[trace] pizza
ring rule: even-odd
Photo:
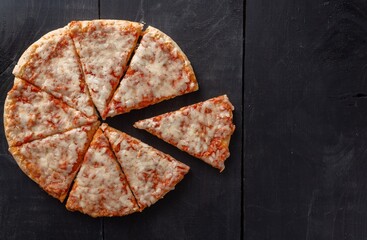
[[[65,103],[37,87],[29,83],[18,78],[15,78],[13,87],[8,93],[5,103],[4,123],[5,127],[5,134],[10,146],[18,146],[25,143],[52,135],[57,133],[61,133],[74,128],[91,123],[96,121],[94,117],[86,117],[82,112],[70,107]]]
[[[124,216],[147,208],[162,198],[180,182],[190,169],[187,165],[125,133],[110,127],[105,123],[100,126],[99,115],[103,120],[136,109],[141,109],[168,99],[198,90],[198,84],[191,63],[177,44],[163,32],[149,25],[143,32],[143,24],[121,20],[92,20],[90,21],[72,21],[66,26],[47,33],[34,43],[22,54],[13,71],[15,77],[13,86],[6,98],[4,110],[4,128],[10,151],[20,169],[50,195],[65,203],[68,210],[80,212],[94,217],[115,216]],[[177,111],[137,122],[134,126],[151,132],[164,140],[218,168],[222,171],[224,167],[224,161],[229,155],[228,145],[235,127],[232,122],[233,106],[225,95],[183,108]]]
[[[128,182],[119,165],[107,139],[101,129],[98,129],[85,156],[80,170],[78,173],[66,204],[67,209],[73,211],[79,211],[93,217],[110,216],[122,216],[130,214],[139,210],[139,207],[130,189]]]
[[[102,124],[102,128],[109,141],[116,156],[128,181],[132,191],[141,209],[143,209],[150,206],[163,197],[176,186],[176,184],[182,180],[184,176],[189,170],[188,166],[176,160],[168,154],[165,154],[156,149],[125,133],[119,131],[110,127],[106,123]]]
[[[223,162],[230,156],[229,148],[229,144],[231,136],[234,131],[233,118],[232,112],[234,108],[226,95],[222,96],[216,97],[203,102],[197,103],[180,109],[176,111],[167,113],[154,117],[136,122],[134,125],[136,128],[143,129],[184,151],[200,159],[223,172],[225,167]]]
[[[84,76],[73,42],[68,33],[68,29],[65,27],[49,32],[33,44],[23,53],[13,71],[15,76],[28,82],[57,97],[70,106],[75,108],[82,112],[89,117],[94,117],[97,121],[97,116],[86,85],[84,80]]]
[[[156,28],[149,26],[144,32],[143,36],[126,73],[114,95],[106,111],[102,114],[102,118],[109,117],[128,112],[134,109],[140,109],[159,102],[181,95],[198,90],[198,85],[193,70],[189,61],[186,56],[176,43],[168,36]]]
[[[76,49],[83,67],[87,84],[93,101],[98,111],[102,114],[110,100],[123,74],[126,70],[126,66],[131,54],[135,48],[138,39],[141,33],[143,25],[138,23],[120,20],[95,20],[91,21],[72,21],[69,25],[70,34],[75,43]]]
[[[57,134],[38,140],[27,143],[20,146],[10,147],[9,150],[22,171],[49,194],[62,202],[65,198],[68,192],[68,190],[78,170],[92,138],[99,125],[99,122],[96,123],[73,129],[64,133]]]

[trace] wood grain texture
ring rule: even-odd
[[[125,218],[104,219],[105,231],[105,240],[117,239],[239,239],[241,232],[241,173],[242,159],[241,155],[242,145],[242,67],[243,5],[242,1],[169,1],[109,1],[101,0],[101,18],[115,18],[142,21],[161,30],[173,38],[186,54],[191,62],[197,77],[200,88],[198,92],[192,93],[139,110],[106,120],[109,124],[136,137],[158,149],[171,155],[191,167],[190,171],[178,185],[174,191],[167,194],[164,198],[140,214],[135,214]],[[226,162],[226,169],[221,174],[215,169],[201,161],[194,158],[144,131],[132,128],[135,121],[177,109],[181,107],[214,97],[223,94],[227,94],[236,109],[234,113],[234,121],[237,128],[232,138],[230,148],[231,156]]]
[[[1,188],[0,201],[0,239],[103,239],[102,220],[90,218],[81,214],[68,212],[63,205],[43,191],[20,170],[8,152],[8,146],[4,136],[3,119],[4,102],[6,94],[13,84],[12,70],[21,54],[28,46],[50,30],[62,27],[72,20],[77,19],[83,19],[98,18],[98,1],[28,1],[24,0],[16,1],[5,0],[0,2],[0,103],[0,184]]]
[[[246,219],[245,239],[366,239],[367,207],[366,203],[367,195],[367,150],[367,126],[366,122],[367,110],[367,17],[367,4],[363,1],[264,1],[248,0],[246,7],[245,83],[246,149],[245,187]]]

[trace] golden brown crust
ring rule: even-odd
[[[47,33],[38,40],[29,46],[26,50],[21,56],[13,70],[13,75],[20,78],[22,77],[24,70],[25,67],[31,59],[32,55],[36,51],[38,47],[48,42],[47,41],[47,40],[54,37],[58,37],[64,34],[67,28],[63,27],[49,32]]]

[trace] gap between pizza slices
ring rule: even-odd
[[[235,129],[232,112],[234,108],[225,94],[199,103],[184,107],[176,111],[167,113],[154,117],[136,122],[133,127],[145,130],[184,151],[223,171],[225,167],[224,162],[230,155],[229,148],[228,148],[231,136]]]

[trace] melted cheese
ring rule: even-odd
[[[189,167],[169,156],[138,140],[126,134],[105,126],[105,133],[109,140],[113,148],[117,158],[126,176],[130,186],[141,208],[149,206],[154,203],[175,187],[175,186],[183,177],[188,172]]]
[[[110,147],[108,141],[101,131],[97,132],[99,136],[93,140],[90,147],[87,152],[82,166],[76,178],[74,186],[71,192],[70,192],[67,204],[68,209],[81,211],[95,217],[98,216],[122,216],[136,211],[139,209],[127,183],[125,176],[121,171]]]
[[[92,99],[98,111],[102,113],[105,109],[113,93],[117,86],[122,75],[126,69],[126,65],[130,55],[134,49],[142,28],[141,24],[124,21],[104,20],[89,21],[73,22],[69,24],[70,31],[80,58]]]
[[[235,128],[232,122],[232,113],[233,107],[226,95],[212,99],[180,109],[180,110],[137,122],[135,123],[135,127],[146,130],[156,135],[166,141],[176,146],[180,149],[189,153],[222,170],[224,169],[224,160],[229,157],[229,153],[227,140],[232,134]]]
[[[69,36],[66,28],[62,28],[48,33],[32,45],[23,55],[14,69],[13,74],[20,78],[28,81],[55,96],[61,99],[69,105],[79,110],[88,116],[97,119],[93,105],[84,81],[84,77],[82,71],[72,40]]]
[[[8,94],[6,103],[5,120],[6,135],[10,145],[12,146],[17,145],[54,134],[66,131],[72,128],[78,127],[95,121],[91,118],[87,118],[80,112],[70,107],[53,96],[26,82],[17,78],[16,78],[12,89]]]
[[[57,134],[46,138],[21,145],[21,146],[9,149],[13,152],[17,152],[22,156],[21,160],[16,158],[18,163],[25,173],[41,186],[46,191],[51,195],[58,198],[62,201],[65,196],[78,169],[90,140],[90,133],[88,132],[94,131],[95,126],[86,126],[80,128],[74,129],[62,134]]]
[[[132,59],[128,70],[114,95],[105,116],[114,116],[123,113],[128,112],[133,109],[138,109],[180,95],[197,90],[197,85],[196,80],[193,80],[194,76],[189,62],[186,57],[173,40],[163,33],[156,29],[149,27],[144,35],[136,52]]]

